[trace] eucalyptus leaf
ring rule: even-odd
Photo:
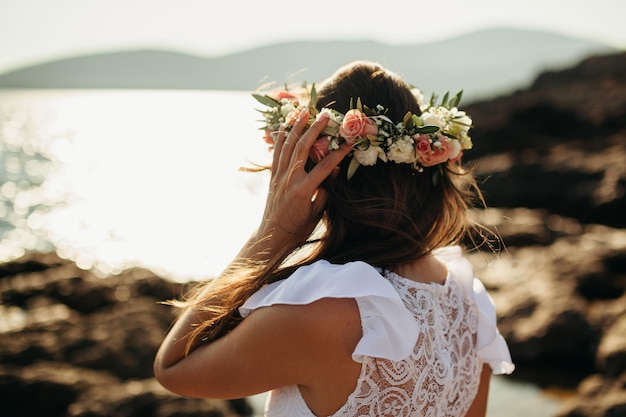
[[[280,103],[276,100],[266,95],[262,95],[254,93],[252,93],[252,96],[258,101],[262,104],[267,106],[270,107],[279,107]]]
[[[315,86],[315,84],[313,83],[311,88],[310,95],[310,106],[313,106],[311,107],[316,108],[317,102],[317,92]]]

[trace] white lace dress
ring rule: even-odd
[[[437,251],[434,255],[446,265],[448,272],[445,284],[419,283],[403,278],[392,272],[379,270],[363,262],[353,262],[343,265],[335,265],[322,261],[300,268],[288,278],[265,287],[253,295],[239,310],[244,317],[259,308],[276,304],[304,305],[322,298],[354,298],[359,308],[363,334],[352,355],[362,366],[356,388],[333,417],[373,416],[464,416],[477,393],[482,364],[487,362],[495,373],[511,373],[514,369],[507,345],[497,329],[494,305],[481,282],[475,278],[470,263],[464,259],[460,247],[449,247]],[[267,399],[265,415],[269,417],[315,417],[303,399],[297,386],[288,386],[272,390]]]

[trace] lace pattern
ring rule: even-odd
[[[356,389],[333,417],[398,416],[455,417],[466,414],[478,390],[482,363],[476,353],[477,345],[477,307],[473,301],[471,292],[449,277],[443,285],[418,283],[401,277],[394,273],[385,271],[384,275],[397,291],[407,309],[412,313],[419,331],[419,337],[409,358],[397,361],[365,356]],[[279,410],[298,410],[298,416],[313,416],[295,386],[272,391],[267,405],[268,415],[295,415],[274,413]],[[359,307],[362,316],[367,316],[369,306],[366,299],[359,299]]]

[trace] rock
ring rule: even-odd
[[[480,223],[490,225],[497,237],[470,256],[478,274],[490,290],[498,308],[500,330],[508,341],[519,375],[574,372],[574,385],[578,384],[577,393],[558,416],[571,417],[626,416],[624,374],[626,367],[626,271],[626,159],[626,51],[616,54],[590,57],[575,67],[541,74],[528,89],[487,101],[473,103],[465,108],[475,122],[472,138],[475,146],[467,155],[476,164],[474,169],[489,210],[477,210],[475,215]],[[489,253],[489,245],[501,249],[499,256]]]
[[[516,374],[522,378],[542,377],[542,382],[577,389],[577,394],[565,404],[560,417],[624,416],[624,400],[626,396],[626,246],[626,230],[596,225],[583,225],[573,219],[561,218],[544,210],[517,209],[489,209],[476,214],[475,219],[498,231],[502,242],[513,242],[498,254],[483,250],[468,254],[477,274],[490,291],[497,307],[500,331],[507,341],[517,367]],[[549,376],[554,374],[569,375],[569,380],[561,381],[559,377]]]
[[[476,123],[471,136],[476,147],[466,155],[477,163],[476,171],[488,205],[492,207],[515,207],[538,208],[586,223],[596,223],[619,227],[626,227],[626,166],[623,162],[626,158],[626,53],[592,57],[567,70],[541,74],[530,88],[492,100],[470,104],[466,109]]]
[[[604,373],[609,376],[615,377],[626,372],[626,305],[624,309],[614,323],[605,330],[605,334],[599,345],[597,353],[597,360],[598,368]]]
[[[147,270],[135,269],[119,275],[100,278],[53,254],[31,254],[0,267],[0,333],[0,401],[3,405],[3,412],[13,417],[40,415],[93,417],[154,415],[166,417],[207,416],[250,416],[253,410],[244,399],[231,401],[213,401],[182,398],[166,391],[152,378],[152,362],[157,349],[174,318],[171,309],[158,303],[179,295],[185,287],[163,280]]]
[[[626,415],[626,374],[624,374],[618,379],[605,378],[599,375],[593,375],[581,382],[578,391],[580,395],[567,401],[559,411],[556,417],[622,417]]]

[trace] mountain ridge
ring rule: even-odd
[[[424,88],[427,93],[464,89],[466,97],[494,95],[529,84],[539,72],[570,65],[590,55],[614,52],[615,48],[599,43],[546,32],[501,28],[492,28],[433,42],[392,45],[370,40],[348,41],[296,41],[273,44],[218,56],[208,57],[175,51],[149,49],[106,52],[70,57],[28,66],[0,74],[0,89],[57,88],[191,89],[232,90],[254,90],[269,82],[319,81],[332,74],[335,69],[354,60],[368,60],[378,62]]]

